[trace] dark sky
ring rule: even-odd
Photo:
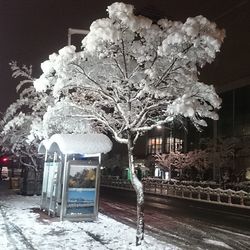
[[[68,28],[88,29],[93,20],[107,16],[106,11],[106,7],[115,1],[100,0],[4,0],[0,0],[0,111],[2,112],[16,99],[15,88],[17,81],[11,78],[11,73],[8,64],[11,60],[15,60],[22,64],[33,65],[35,77],[38,77],[40,73],[40,63],[48,58],[48,55],[58,50],[67,44],[67,32]],[[250,76],[250,65],[247,60],[250,55],[250,41],[249,37],[250,31],[250,9],[249,0],[170,0],[131,0],[126,2],[134,5],[137,13],[156,19],[164,17],[171,19],[184,21],[187,17],[201,14],[216,22],[227,31],[227,38],[221,54],[213,66],[208,67],[204,74],[209,81],[219,81],[225,83]]]
[[[67,44],[67,31],[69,27],[74,28],[87,29],[93,20],[106,15],[104,1],[98,1],[102,3],[102,7],[98,4],[94,6],[91,1],[71,0],[67,1],[61,0],[0,0],[0,111],[4,111],[9,104],[14,101],[16,97],[15,92],[15,88],[17,81],[11,78],[11,73],[8,64],[11,60],[15,60],[22,64],[33,65],[35,76],[39,76],[40,70],[40,63],[48,58],[48,55],[56,51]]]

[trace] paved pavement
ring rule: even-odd
[[[151,232],[154,236],[166,242],[177,245],[183,249],[191,250],[196,249],[224,249],[245,250],[250,249],[250,210],[241,210],[229,209],[224,207],[204,204],[197,202],[181,200],[182,199],[169,199],[158,197],[151,195],[146,195],[145,200],[145,225],[146,230]],[[136,201],[134,193],[128,191],[102,188],[100,198],[100,211],[114,218],[135,227],[136,217]]]
[[[223,207],[203,205],[201,203],[189,202],[177,199],[169,199],[153,196],[155,195],[147,195],[145,201],[145,228],[147,232],[156,238],[171,244],[178,246],[182,249],[187,250],[201,249],[216,250],[230,249],[237,250],[246,250],[250,249],[250,215],[249,211],[241,210],[229,210]],[[101,189],[100,202],[100,211],[105,214],[133,227],[136,225],[136,201],[134,192],[127,192],[123,190],[105,189]],[[9,189],[9,182],[0,181],[0,195],[12,194],[16,191]],[[50,220],[50,217],[43,218],[41,213],[41,220],[45,219]],[[40,213],[42,211],[39,210],[34,212]],[[52,221],[57,218],[51,218]]]
[[[10,189],[10,185],[9,180],[0,180],[0,195],[5,195],[12,194],[16,193],[16,191],[12,189]]]

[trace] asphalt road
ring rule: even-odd
[[[250,209],[242,209],[230,208],[216,205],[178,199],[159,197],[161,196],[145,195],[145,228],[146,232],[163,241],[174,244],[182,249],[192,250],[197,249],[216,249],[250,250]],[[135,226],[136,220],[136,200],[134,192],[102,187],[100,197],[100,211],[124,223]]]

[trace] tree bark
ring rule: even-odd
[[[131,135],[128,131],[128,154],[129,164],[129,168],[131,172],[131,183],[136,193],[137,203],[137,221],[136,240],[136,246],[141,245],[142,242],[144,238],[144,197],[143,186],[142,182],[138,179],[135,173],[135,169],[133,155],[133,143]]]
[[[172,175],[172,167],[170,165],[169,170],[168,180],[171,181]]]

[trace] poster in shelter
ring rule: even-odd
[[[67,214],[93,214],[94,212],[96,196],[96,166],[88,166],[74,165],[70,165],[69,172],[68,186],[67,197]]]

